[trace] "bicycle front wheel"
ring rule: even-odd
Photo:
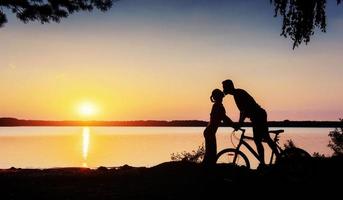
[[[242,166],[245,167],[250,168],[250,163],[246,155],[240,151],[232,148],[228,148],[221,151],[217,154],[217,163],[220,164],[230,164],[238,166]]]

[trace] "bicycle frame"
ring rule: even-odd
[[[242,132],[241,135],[238,145],[237,144],[236,148],[239,152],[240,147],[243,145],[252,153],[259,162],[261,162],[260,158],[258,154],[245,140],[246,139],[250,140],[254,140],[254,138],[253,137],[245,136],[245,129],[238,129]],[[282,151],[281,147],[278,144],[278,138],[276,134],[273,140],[276,145],[276,146],[280,153]],[[272,151],[271,156],[269,163],[269,164],[273,164],[272,163],[274,156],[275,153],[276,152]],[[233,161],[235,163],[237,158],[237,154],[236,154]]]

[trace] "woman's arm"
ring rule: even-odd
[[[225,114],[224,113],[223,122],[226,126],[227,125],[231,126],[235,123]]]

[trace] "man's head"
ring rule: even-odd
[[[225,95],[228,94],[233,94],[234,88],[235,90],[233,82],[229,79],[226,80],[222,82],[223,87],[223,91]]]

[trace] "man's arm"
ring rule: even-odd
[[[241,110],[240,114],[239,123],[238,121],[239,125],[240,127],[243,123],[246,117],[245,112],[242,112]]]

